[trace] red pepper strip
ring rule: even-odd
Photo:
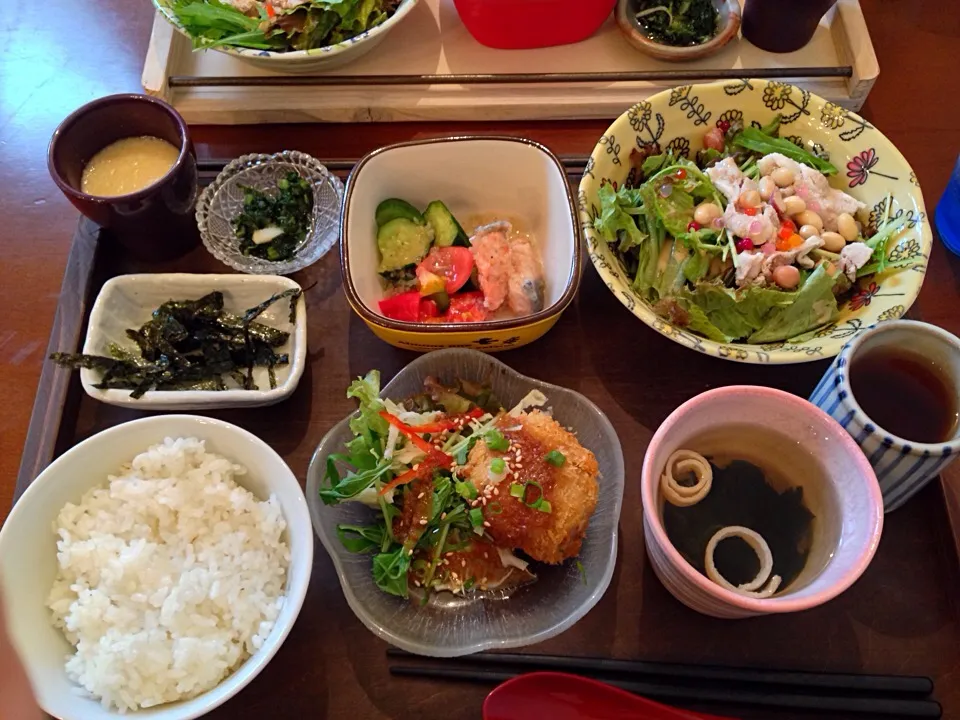
[[[417,433],[427,433],[431,434],[449,430],[459,429],[467,420],[481,417],[485,412],[480,408],[474,408],[470,411],[433,422],[422,425],[410,426],[410,429]]]
[[[268,16],[272,18],[276,16],[276,12],[271,4],[267,3],[266,6],[266,11],[268,15]]]
[[[381,411],[380,415],[389,423],[394,426],[416,443],[419,435],[424,434],[432,434],[444,431],[457,429],[468,420],[481,417],[485,412],[480,408],[474,408],[467,412],[425,424],[414,426],[408,425],[386,411]],[[425,447],[418,444],[421,449],[428,451]]]
[[[399,475],[381,489],[378,495],[383,495],[395,488],[408,483],[419,477],[428,477],[436,469],[447,468],[452,465],[452,458],[444,453],[432,449],[426,458],[421,461],[416,467]]]
[[[385,419],[388,423],[396,427],[407,437],[421,450],[429,455],[430,453],[435,452],[435,448],[427,441],[417,434],[419,432],[428,432],[425,430],[421,430],[402,422],[399,418],[385,411],[380,411],[380,416]]]

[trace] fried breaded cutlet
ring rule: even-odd
[[[470,452],[467,463],[460,473],[479,490],[478,507],[483,507],[486,530],[498,545],[521,550],[534,560],[555,564],[578,555],[589,520],[596,506],[598,493],[598,465],[594,455],[580,444],[574,435],[562,427],[549,415],[536,410],[517,416],[505,416],[498,421],[499,430],[510,443],[509,449],[502,452],[491,449],[485,440],[479,440]],[[506,466],[506,473],[501,475],[491,471],[491,460],[502,457]],[[546,459],[553,450],[562,454],[562,464],[555,453],[553,464]]]

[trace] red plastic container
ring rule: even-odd
[[[617,0],[454,0],[454,4],[466,28],[477,41],[486,46],[499,49],[526,49],[552,46],[578,42],[588,37],[597,31],[613,10]]]

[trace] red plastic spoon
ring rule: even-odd
[[[642,720],[732,720],[734,719],[698,713],[661,704],[625,691],[606,683],[566,673],[536,672],[518,676],[503,683],[488,694],[483,705],[483,720],[529,720],[548,717],[552,720],[622,720],[627,717]]]

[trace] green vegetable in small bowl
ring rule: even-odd
[[[277,182],[277,188],[275,194],[268,194],[254,187],[243,185],[238,186],[244,191],[243,210],[232,222],[239,241],[242,254],[274,261],[290,260],[304,241],[309,228],[313,204],[313,195],[309,182],[295,171],[290,171]]]
[[[741,21],[741,10],[738,0],[619,0],[615,10],[615,19],[626,40],[642,52],[664,61],[685,61],[703,58],[716,52],[737,37]]]
[[[719,25],[719,13],[711,0],[641,0],[637,6],[636,18],[647,35],[655,41],[669,45],[682,46],[698,45],[707,42],[717,34]]]

